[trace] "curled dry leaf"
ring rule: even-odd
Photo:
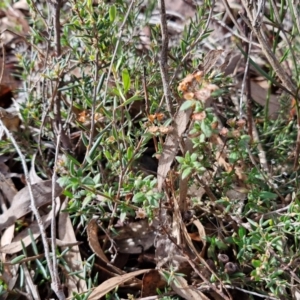
[[[25,187],[17,193],[13,199],[11,207],[5,212],[0,216],[0,230],[1,230],[15,223],[15,221],[30,212],[31,212],[30,201],[31,203],[30,195],[27,187]],[[36,207],[38,208],[46,204],[51,203],[52,191],[52,180],[48,180],[46,181],[40,182],[32,185],[32,190],[35,201]],[[62,189],[56,182],[55,187],[55,197],[59,196],[62,190]]]
[[[107,280],[94,289],[94,290],[90,295],[87,300],[95,300],[99,299],[104,296],[116,287],[129,280],[137,276],[147,272],[151,270],[152,269],[147,269],[143,270],[140,270],[126,274],[125,274],[111,278]]]
[[[29,246],[32,242],[32,237],[35,241],[40,235],[40,230],[39,226],[35,220],[31,225],[19,233],[12,241],[12,242],[0,248],[0,252],[3,253],[14,254],[22,250],[24,245],[24,247],[25,247]],[[41,217],[45,229],[47,229],[51,223],[52,215],[53,217],[52,211],[51,211],[46,215]],[[58,214],[60,207],[60,198],[58,197],[56,198],[57,204],[56,215]],[[29,231],[31,232],[32,236],[29,235]]]
[[[10,179],[12,178],[7,178],[1,171],[0,174],[0,190],[3,196],[6,198],[7,202],[11,204],[14,197],[17,193],[18,192],[14,185],[12,180]]]
[[[166,284],[166,283],[162,278],[158,270],[150,270],[150,271],[144,274],[142,282],[142,297],[146,297],[150,296],[155,295],[157,294],[156,290],[158,289],[162,289]]]
[[[35,300],[39,300],[41,299],[38,291],[37,285],[34,284],[31,276],[32,276],[29,271],[25,262],[24,264],[23,262],[22,266],[24,271],[26,286],[27,284],[27,290],[29,291],[33,298],[31,298]]]
[[[70,218],[69,213],[65,212],[61,212],[59,216],[58,229],[58,235],[61,240],[65,243],[77,243],[75,233]],[[78,245],[74,245],[64,256],[65,261],[68,263],[69,268],[71,268],[71,273],[75,272],[79,272],[83,268],[81,255],[79,249]],[[87,286],[85,280],[78,276],[72,275],[73,276],[68,276],[65,283],[68,290],[68,294],[71,296],[74,293],[81,293],[87,290]],[[67,207],[67,200],[65,200],[61,207],[61,211],[64,211]],[[62,246],[62,252],[68,247],[66,246]]]
[[[103,263],[111,269],[109,270],[111,270],[117,274],[123,274],[123,271],[116,267],[110,264],[109,260],[108,259],[104,253],[98,239],[98,227],[96,219],[92,219],[89,223],[87,227],[87,230],[89,245],[92,250]]]
[[[18,131],[21,121],[19,117],[16,113],[12,113],[8,112],[4,109],[0,107],[0,118],[5,127],[10,131]]]
[[[30,181],[32,184],[36,183],[41,182],[44,180],[38,176],[35,170],[35,166],[36,152],[33,156],[31,163],[31,168],[29,174]]]
[[[203,245],[200,255],[202,257],[204,257],[206,249],[206,233],[204,227],[198,219],[197,219],[193,221],[193,224],[197,227],[200,240],[203,244]]]
[[[158,172],[157,170],[158,184],[158,190],[161,191],[164,182],[176,155],[177,155],[179,144],[179,140],[181,139],[182,135],[185,131],[190,120],[190,117],[192,113],[192,109],[191,108],[184,111],[178,111],[174,117],[173,130],[167,135],[166,140],[164,144],[163,151],[159,159]]]
[[[209,300],[209,298],[205,296],[202,292],[198,290],[193,287],[190,287],[185,279],[181,276],[174,276],[174,281],[172,281],[170,285],[173,290],[177,294],[181,297],[187,300]]]
[[[102,249],[98,239],[98,228],[97,221],[94,219],[93,219],[88,223],[87,228],[87,233],[88,237],[89,245],[92,250],[101,260],[101,261],[105,263],[109,263],[108,259],[107,258]]]

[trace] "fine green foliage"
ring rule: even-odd
[[[299,50],[299,16],[294,14],[294,1],[267,1],[263,19],[253,25],[248,12],[249,31],[268,26],[268,47],[257,37],[254,51],[265,58],[263,65],[254,61],[251,50],[237,37],[232,38],[233,47],[243,58],[242,72],[238,70],[226,73],[228,69],[216,60],[208,68],[207,63],[208,50],[203,50],[213,33],[207,21],[221,22],[220,14],[212,10],[213,1],[204,1],[196,10],[196,15],[184,28],[176,42],[170,44],[168,50],[168,85],[175,114],[171,115],[166,100],[161,64],[162,35],[160,25],[152,25],[148,28],[151,36],[147,45],[142,42],[141,31],[149,22],[156,2],[130,4],[125,1],[68,1],[59,8],[60,27],[55,28],[47,2],[27,0],[30,10],[29,20],[31,31],[27,38],[28,50],[16,54],[22,73],[21,77],[25,99],[18,107],[23,126],[14,135],[28,164],[37,153],[35,168],[42,179],[50,178],[55,171],[58,176],[57,182],[63,187],[63,197],[68,203],[64,212],[69,213],[76,236],[86,246],[80,246],[83,258],[81,269],[75,272],[66,257],[72,247],[57,247],[56,256],[61,283],[65,283],[69,275],[86,281],[88,291],[68,295],[74,299],[87,299],[93,288],[104,282],[96,255],[88,249],[86,228],[91,219],[97,218],[102,227],[102,239],[107,257],[114,256],[116,252],[111,236],[118,231],[118,225],[144,218],[152,221],[161,209],[166,209],[171,216],[181,195],[183,181],[188,190],[185,200],[186,207],[203,226],[206,236],[195,238],[193,234],[198,233],[191,220],[185,222],[197,249],[211,270],[199,260],[195,263],[183,245],[176,246],[186,261],[192,260],[197,270],[175,270],[172,264],[163,265],[162,273],[167,286],[177,279],[173,276],[188,276],[189,284],[213,298],[209,284],[228,286],[229,293],[236,288],[250,299],[255,299],[253,295],[273,299],[295,299],[300,274],[299,267],[299,183],[300,121],[298,95],[300,80],[297,54]],[[28,270],[34,274],[32,280],[38,291],[49,290],[45,297],[54,298],[51,288],[51,274],[40,242],[30,231],[31,243],[10,260],[10,264],[18,265],[18,286],[10,295],[24,289]],[[189,114],[189,123],[183,134],[162,190],[157,188],[161,176],[157,172],[167,135],[175,131],[174,125],[179,112]],[[256,76],[260,75],[267,86],[263,105],[256,100],[249,73],[242,78],[248,67]],[[12,157],[15,165],[19,160],[10,139],[0,140],[0,156]],[[164,299],[178,299],[169,286],[155,291]],[[116,287],[107,293],[106,299],[120,299],[127,296]],[[0,297],[8,290],[7,282],[0,276]],[[276,93],[280,95],[275,116],[270,114]],[[161,230],[173,243],[177,241],[162,223]],[[16,231],[20,231],[29,225],[19,219],[16,224]],[[141,295],[133,289],[127,299],[135,299]],[[241,86],[245,86],[247,97],[240,96]],[[282,72],[275,68],[277,61],[279,66],[289,66]],[[284,21],[287,17],[290,21],[288,33]],[[247,31],[239,35],[250,41]],[[131,268],[130,264],[121,267],[127,272]],[[194,279],[190,277],[192,271],[196,274]],[[8,7],[3,2],[0,9]]]

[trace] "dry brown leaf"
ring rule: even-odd
[[[160,274],[158,270],[150,270],[150,271],[144,274],[142,282],[142,297],[145,297],[155,295],[157,294],[156,289],[159,288],[159,289],[163,288],[166,284],[164,280],[162,279]]]
[[[37,286],[33,283],[30,272],[28,270],[27,265],[28,264],[24,263],[22,265],[24,271],[25,279],[28,291],[30,291],[30,295],[32,298],[30,299],[39,300],[41,299],[39,294]]]
[[[19,114],[7,112],[6,110],[0,107],[0,118],[6,128],[10,131],[18,131],[21,121],[18,115]],[[0,137],[1,139],[1,135]]]
[[[174,278],[174,282],[173,280],[170,285],[173,290],[177,294],[181,297],[187,300],[210,300],[209,298],[205,296],[202,292],[198,290],[193,287],[190,287],[185,279],[181,276],[176,276],[175,274]]]
[[[267,89],[262,88],[259,84],[252,80],[250,80],[251,98],[252,96],[253,100],[263,107],[265,107],[267,103],[268,91]],[[268,117],[272,119],[276,119],[280,111],[280,102],[279,104],[278,96],[271,94],[270,96],[268,110]],[[238,88],[242,87],[241,86],[241,83],[239,83]]]
[[[32,184],[36,183],[41,182],[44,180],[38,176],[35,170],[35,166],[36,152],[33,156],[31,163],[31,168],[29,174],[30,181]]]
[[[193,233],[188,233],[190,237],[193,241],[196,241],[201,242],[201,239],[198,232],[191,232]]]
[[[18,192],[14,185],[13,180],[12,182],[11,178],[7,178],[0,171],[0,190],[2,194],[6,199],[9,204],[11,204],[14,197],[17,193]]]
[[[87,232],[89,245],[92,250],[102,262],[117,274],[123,274],[124,272],[118,268],[110,264],[110,263],[103,251],[99,242],[98,237],[98,228],[97,221],[93,218],[89,223],[87,227]]]
[[[69,213],[65,212],[61,212],[59,216],[58,227],[58,235],[61,240],[66,243],[75,243],[77,242],[75,234],[70,218]],[[68,264],[71,269],[71,272],[74,272],[82,270],[82,260],[80,252],[78,246],[73,246],[64,256],[64,258]],[[68,276],[65,284],[68,289],[68,294],[71,296],[73,292],[77,293],[81,293],[87,290],[86,280],[82,279],[77,276],[73,275],[74,276]],[[67,207],[67,200],[65,200],[61,207],[61,211],[64,211]],[[62,247],[62,252],[65,248],[67,247]]]
[[[192,113],[192,109],[191,108],[184,111],[178,111],[175,116],[174,121],[173,127],[173,131],[167,135],[162,154],[161,155],[159,161],[157,174],[158,182],[158,190],[161,191],[163,184],[170,169],[172,163],[174,159],[177,154],[179,145],[179,141],[185,131],[190,120],[190,117]]]
[[[32,240],[28,232],[30,230],[32,234],[33,239],[36,240],[40,235],[40,229],[36,221],[34,221],[31,225],[22,231],[15,237],[11,243],[1,247],[0,249],[0,253],[8,253],[13,254],[18,252],[22,250],[22,242],[25,247],[26,247],[32,243]],[[41,217],[45,230],[51,223],[52,215],[53,215],[51,210],[47,215]],[[60,201],[59,197],[56,198],[57,204],[56,215],[58,214],[60,207]]]
[[[13,199],[11,207],[5,212],[0,216],[0,230],[1,230],[15,223],[15,221],[30,212],[31,212],[30,201],[31,203],[28,187],[25,187],[17,193]],[[38,208],[46,204],[51,203],[52,191],[52,180],[48,180],[46,181],[40,182],[32,185],[32,190],[35,201],[36,207]],[[56,182],[55,187],[56,197],[60,195],[62,189]]]
[[[8,63],[4,62],[2,58],[0,58],[0,74],[2,74],[0,85],[0,94],[1,96],[5,94],[9,91],[13,91],[20,87],[21,83],[21,81],[17,81],[13,75],[15,73],[16,73],[14,60],[15,61],[16,60],[13,56],[12,59],[11,59],[13,63]],[[4,71],[3,69],[4,66]]]
[[[199,235],[200,240],[202,241],[203,245],[200,255],[202,257],[204,257],[206,249],[206,233],[204,228],[200,221],[197,219],[193,221],[193,224],[197,227]]]
[[[98,228],[97,221],[94,219],[93,219],[88,223],[87,228],[87,233],[88,237],[89,245],[93,252],[100,258],[102,262],[107,263],[109,263],[109,261],[103,251],[99,242],[98,237]]]
[[[15,225],[12,225],[6,229],[3,234],[1,238],[1,242],[0,243],[1,247],[6,245],[10,245],[13,238],[14,237]],[[0,251],[1,257],[1,261],[2,263],[6,262],[6,253],[1,252],[1,249]],[[9,269],[12,267],[8,266],[7,268]],[[8,271],[11,272],[11,270]]]
[[[143,270],[140,270],[126,274],[125,274],[111,278],[107,280],[94,289],[94,290],[90,295],[87,300],[95,300],[99,299],[104,296],[111,291],[111,290],[125,282],[137,276],[147,272],[151,270],[152,269],[147,269]]]

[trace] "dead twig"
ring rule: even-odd
[[[265,36],[261,29],[260,22],[258,19],[260,12],[264,7],[259,7],[258,11],[256,8],[256,3],[245,0],[242,0],[242,3],[245,10],[250,21],[248,21],[241,13],[240,16],[247,24],[255,34],[258,40],[262,47],[262,50],[277,76],[278,76],[289,93],[294,96],[296,95],[296,87],[292,81],[287,75],[283,68],[279,62],[279,61],[272,51],[271,48],[266,40]],[[254,5],[253,11],[249,10]]]
[[[169,41],[168,36],[168,29],[167,25],[166,14],[165,1],[163,0],[158,0],[158,3],[160,7],[161,21],[161,26],[162,42],[161,49],[160,62],[159,60],[162,80],[165,102],[166,100],[167,109],[171,117],[173,117],[174,111],[171,98],[171,92],[169,84],[168,65],[168,45]]]
[[[45,228],[40,214],[37,208],[33,193],[30,177],[25,158],[23,154],[14,137],[3,123],[0,118],[0,126],[3,128],[6,135],[11,141],[19,156],[21,161],[24,173],[25,180],[27,185],[30,197],[31,203],[31,209],[37,221],[40,231],[46,259],[48,265],[51,278],[53,283],[55,277],[54,275],[52,262],[50,256],[50,251],[47,239]],[[61,287],[51,284],[52,288],[59,299],[60,300],[64,300],[65,296]]]
[[[61,128],[59,128],[59,132],[58,132],[56,148],[54,166],[53,170],[52,183],[52,209],[51,230],[51,243],[52,251],[53,259],[52,257],[53,267],[53,274],[52,285],[54,286],[53,290],[62,290],[61,285],[61,284],[58,272],[58,268],[56,252],[56,201],[55,190],[55,186],[57,179],[57,165],[58,157],[60,146],[61,132]]]

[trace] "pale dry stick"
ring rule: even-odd
[[[128,8],[125,16],[123,22],[120,27],[118,36],[116,44],[111,61],[107,75],[107,77],[104,94],[103,98],[103,102],[97,107],[95,111],[97,111],[102,105],[105,106],[108,88],[110,75],[111,75],[113,65],[117,52],[117,48],[118,50],[119,46],[124,28],[134,4],[135,4],[136,0],[131,0],[130,4]]]
[[[50,275],[52,280],[52,282],[54,277],[53,272],[52,264],[50,256],[50,252],[46,234],[45,228],[40,214],[37,208],[32,189],[29,173],[24,155],[23,154],[14,137],[3,123],[1,119],[0,120],[0,127],[2,127],[8,139],[10,139],[19,156],[21,161],[26,183],[27,183],[28,190],[30,198],[30,203],[31,209],[37,221],[41,235],[43,245],[45,254],[45,256],[49,269]],[[59,299],[59,300],[63,300],[66,298],[65,297],[62,290],[54,290],[55,293]]]
[[[203,36],[206,32],[209,26],[210,22],[212,18],[213,11],[215,3],[215,2],[216,1],[212,0],[211,7],[210,11],[209,12],[208,18],[204,27],[204,28],[195,41],[187,48],[187,52],[182,59],[180,63],[175,70],[175,71],[170,81],[170,83],[171,85],[177,76],[180,69],[183,64],[187,59],[190,56],[191,52],[201,40]]]
[[[253,24],[255,24],[256,27],[260,27],[261,25],[262,20],[264,15],[265,5],[265,0],[259,0],[258,4],[258,8],[256,12],[255,10],[256,6],[254,4],[254,10],[255,16]]]
[[[247,43],[250,43],[249,39],[248,39],[245,37],[235,32],[222,21],[217,19],[216,17],[212,17],[211,19],[216,22],[224,28],[234,36],[243,41]],[[261,48],[261,45],[252,41],[252,45],[257,47],[260,48]]]
[[[249,43],[249,47],[247,55],[247,59],[245,69],[243,78],[241,88],[241,95],[239,105],[239,113],[241,119],[243,115],[242,103],[243,105],[244,100],[245,88],[245,84],[248,77],[248,73],[250,60],[250,55],[251,51],[252,41],[253,32],[251,32],[250,35]]]
[[[228,3],[228,0],[222,0],[223,3],[225,7],[225,9],[231,20],[240,33],[243,34],[243,31],[241,27],[236,20],[236,19],[233,15],[230,7]]]
[[[270,179],[271,179],[271,175],[269,169],[269,167],[267,161],[265,150],[264,150],[260,141],[259,136],[255,123],[253,121],[252,126],[252,131],[253,141],[257,144],[258,154],[259,161],[262,168],[268,177]]]
[[[250,291],[237,287],[228,285],[223,286],[228,289],[237,290],[241,291],[248,294],[253,295],[258,297],[263,298],[266,300],[278,300],[278,298],[273,297],[265,295]],[[209,288],[209,286],[203,285],[201,285],[201,288],[198,288],[200,291],[205,289]]]
[[[296,56],[290,41],[287,36],[287,32],[283,27],[281,23],[279,14],[278,9],[274,0],[271,0],[271,2],[276,20],[278,24],[278,27],[276,28],[280,29],[283,34],[288,45],[288,49],[290,50],[292,57],[293,63],[295,67],[296,75],[298,77],[299,72],[298,70]],[[274,26],[274,24],[270,24],[273,26]],[[299,32],[300,34],[300,31]]]
[[[270,47],[267,42],[261,31],[261,30],[260,26],[257,26],[256,21],[257,21],[250,10],[248,1],[246,0],[242,0],[243,5],[247,13],[248,19],[249,17],[250,22],[240,14],[240,15],[248,25],[255,34],[258,40],[262,47],[262,50],[276,74],[280,79],[289,93],[293,95],[296,95],[296,88],[295,86],[289,77],[288,77],[283,68],[274,54],[271,50]],[[254,2],[253,5],[255,5]]]
[[[167,24],[166,15],[165,1],[163,0],[158,0],[158,3],[160,7],[161,21],[161,28],[162,42],[161,49],[160,62],[159,60],[162,81],[163,85],[164,96],[166,103],[168,112],[169,112],[171,118],[173,118],[174,112],[173,106],[172,103],[172,96],[169,83],[168,66],[168,46],[169,42],[168,33],[168,28]]]
[[[56,253],[56,201],[55,190],[57,178],[57,164],[59,151],[60,147],[61,131],[61,123],[58,131],[57,140],[54,163],[52,181],[52,210],[51,231],[51,242],[52,252],[53,258],[52,256],[53,266],[53,276],[51,286],[53,290],[61,290],[61,284],[58,272],[57,258]]]

